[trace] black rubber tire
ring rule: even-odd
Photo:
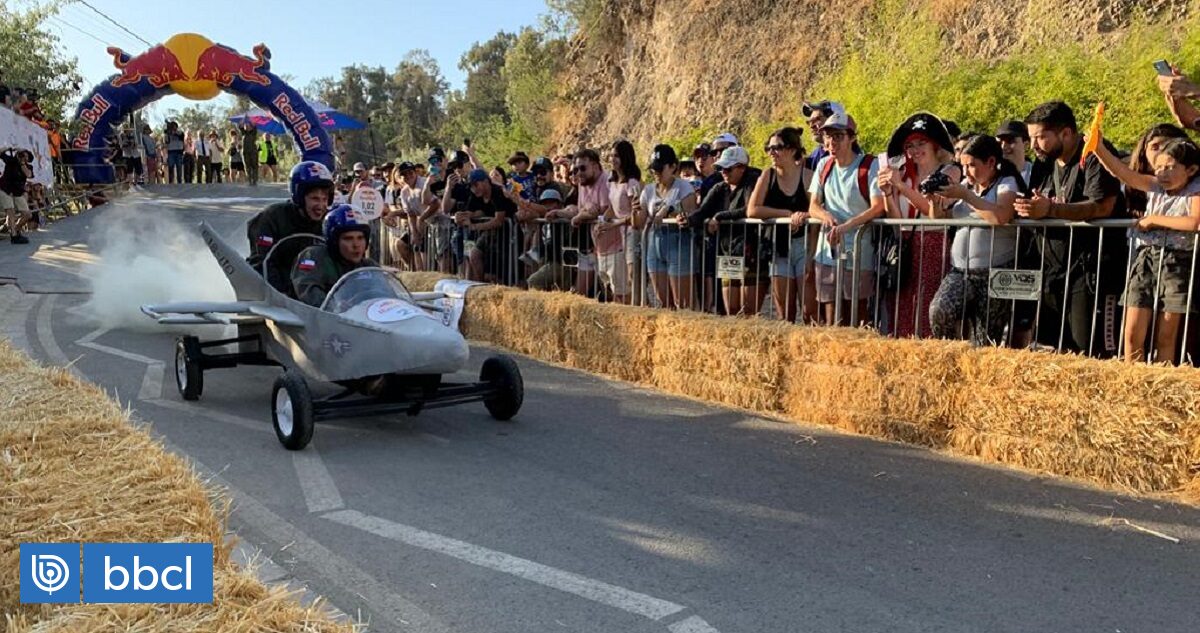
[[[189,349],[198,349],[198,338],[186,336],[176,339],[175,354],[176,384],[179,392],[183,399],[189,401],[194,401],[199,399],[203,391],[203,371],[195,361],[189,352]]]
[[[283,446],[289,450],[301,450],[310,444],[315,428],[313,401],[308,385],[302,376],[295,372],[285,371],[275,380],[272,391],[272,422],[278,439]],[[291,409],[291,428],[287,430],[286,425],[281,426],[279,406],[280,402],[280,391],[285,392]]]
[[[480,382],[489,383],[498,389],[497,393],[483,401],[490,414],[497,420],[506,421],[514,417],[519,411],[523,402],[523,380],[517,363],[509,356],[500,355],[491,357],[484,361],[480,373]]]

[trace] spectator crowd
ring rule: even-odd
[[[835,100],[803,102],[804,126],[780,127],[761,148],[744,147],[733,133],[723,133],[680,156],[671,145],[658,144],[643,164],[628,141],[551,157],[516,152],[502,165],[483,165],[468,144],[448,153],[434,147],[423,163],[400,161],[368,168],[360,163],[339,182],[339,195],[348,200],[359,186],[377,189],[387,202],[382,258],[406,269],[445,271],[475,280],[578,293],[598,300],[747,317],[765,314],[807,324],[873,327],[889,335],[967,339],[978,345],[1065,350],[1104,357],[1177,363],[1195,358],[1200,339],[1188,316],[1196,310],[1197,232],[1200,227],[1200,152],[1185,130],[1200,130],[1200,88],[1176,69],[1158,80],[1176,121],[1152,126],[1129,152],[1122,152],[1103,139],[1102,127],[1088,131],[1088,116],[1059,101],[1043,103],[985,130],[965,130],[933,113],[916,112],[895,129],[886,147],[863,148],[854,115]],[[764,169],[751,166],[756,152],[768,159]]]
[[[261,181],[274,183],[279,177],[278,141],[270,134],[261,134],[250,122],[225,130],[211,129],[183,130],[177,121],[167,120],[161,133],[156,133],[148,123],[141,126],[125,125],[115,130],[108,140],[106,159],[116,167],[118,180],[141,184],[218,184],[223,182],[256,185]]]

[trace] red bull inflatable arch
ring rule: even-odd
[[[232,48],[212,42],[200,34],[178,34],[138,55],[132,56],[118,48],[107,48],[119,72],[99,84],[81,102],[75,114],[77,125],[76,134],[64,159],[72,164],[76,183],[105,183],[114,181],[114,171],[104,160],[107,139],[113,126],[131,113],[169,93],[196,100],[209,100],[225,90],[244,95],[260,107],[269,111],[290,131],[305,160],[315,160],[333,168],[334,157],[331,140],[320,124],[317,116],[302,96],[270,71],[270,51],[263,43],[253,48],[253,57],[244,56]]]

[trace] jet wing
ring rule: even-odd
[[[236,302],[181,302],[141,306],[141,311],[149,317],[164,325],[195,324],[244,325],[270,321],[282,326],[303,327],[304,323],[297,315],[289,310],[258,301],[238,301]]]

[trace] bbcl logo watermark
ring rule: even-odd
[[[82,545],[82,568],[80,564],[80,543],[67,544],[20,544],[21,566],[20,598],[22,603],[79,603],[82,587],[82,603],[213,603],[213,546],[209,544],[120,544],[86,543]]]

